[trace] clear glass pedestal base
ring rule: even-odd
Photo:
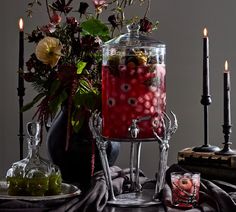
[[[154,190],[152,189],[143,189],[143,191],[141,192],[137,192],[127,193],[121,194],[115,197],[117,199],[108,201],[108,204],[112,206],[125,207],[149,207],[149,206],[161,204],[161,201],[159,200],[154,200],[153,198]]]

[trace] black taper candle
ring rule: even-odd
[[[24,132],[23,127],[24,129],[23,118],[23,113],[21,110],[23,106],[23,98],[25,94],[24,81],[23,77],[21,76],[24,69],[24,37],[23,22],[22,17],[19,21],[19,64],[18,83],[18,88],[17,88],[19,100],[19,132],[18,137],[19,135],[20,151],[20,159],[23,159],[23,148],[24,136]]]
[[[209,124],[208,107],[211,103],[212,102],[210,94],[210,88],[209,69],[209,41],[206,28],[204,28],[203,33],[204,34],[203,41],[203,92],[201,100],[201,103],[204,107],[204,143],[202,146],[193,148],[193,151],[198,152],[215,152],[220,150],[219,148],[215,146],[211,146],[209,143]]]
[[[207,34],[207,30],[205,27],[203,33],[204,34],[203,41],[203,92],[201,102],[202,105],[204,105],[204,145],[207,146],[208,146],[209,139],[209,135],[208,113],[208,105],[212,104],[211,103],[210,90],[209,70],[209,40]]]
[[[209,105],[211,103],[211,99],[209,98],[210,94],[210,90],[209,69],[209,40],[207,34],[207,30],[208,29],[204,28],[203,47],[203,96],[204,106],[205,104]]]
[[[209,68],[209,40],[207,34],[207,30],[205,27],[203,33],[204,34],[203,41],[203,92],[201,102],[202,105],[204,105],[204,146],[206,146],[207,148],[209,141],[209,135],[208,110],[208,105],[212,104],[211,103],[210,90]]]
[[[224,125],[227,126],[231,126],[231,116],[230,99],[230,73],[228,69],[228,63],[229,62],[225,61],[224,79]]]
[[[224,118],[224,122],[222,126],[223,127],[224,141],[224,146],[222,150],[218,152],[217,153],[217,154],[224,155],[236,155],[236,151],[231,149],[230,146],[232,144],[230,141],[230,135],[232,131],[231,120],[231,114],[230,95],[230,73],[228,69],[228,63],[229,62],[225,61],[225,67],[223,77],[223,96],[224,100],[223,102],[224,112],[223,114]]]

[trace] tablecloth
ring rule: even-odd
[[[0,212],[50,212],[101,212],[106,205],[108,198],[108,190],[104,178],[103,172],[101,171],[95,174],[91,188],[81,196],[68,199],[64,199],[52,201],[35,202],[15,200],[0,200]],[[184,211],[188,212],[236,212],[236,185],[217,180],[213,180],[201,179],[199,205],[195,208]],[[174,164],[167,169],[166,176],[166,183],[163,190],[162,189],[161,198],[165,211],[170,212],[180,212],[184,210],[172,207],[172,199],[170,185],[170,173],[176,171],[192,171],[190,170],[184,170],[181,166]],[[115,194],[120,194],[129,187],[129,177],[130,169],[122,169],[116,166],[113,167],[110,167],[110,171],[112,176],[113,186]],[[145,185],[147,183],[155,185],[155,180],[148,180],[141,171],[140,173],[140,182]]]

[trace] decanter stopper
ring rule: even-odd
[[[39,138],[40,130],[40,124],[37,122],[31,122],[27,123],[27,132],[30,138],[33,138],[37,139]]]

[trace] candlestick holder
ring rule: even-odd
[[[19,135],[18,133],[20,148],[20,159],[23,159],[23,149],[24,135],[25,137],[24,131],[23,114],[22,109],[24,102],[25,89],[23,80],[24,80],[20,75],[23,71],[22,69],[20,70],[19,71],[19,84],[17,90],[17,94],[19,98],[19,129]]]
[[[20,82],[18,86],[17,91],[18,94],[17,94],[19,98],[19,132],[18,137],[19,135],[20,151],[20,159],[23,159],[23,146],[24,138],[25,134],[24,136],[24,131],[23,126],[24,128],[23,118],[23,114],[22,110],[24,99],[25,92],[24,83],[22,83],[23,77],[19,76],[19,82]],[[21,69],[19,74],[23,71]],[[20,79],[21,77],[22,79]]]
[[[201,103],[204,107],[204,143],[203,145],[198,147],[194,147],[192,150],[196,152],[216,152],[220,150],[220,148],[216,146],[213,146],[209,144],[209,118],[208,107],[211,103],[212,102],[211,97],[210,95],[202,95]]]
[[[216,154],[221,155],[236,155],[236,151],[231,149],[230,147],[232,143],[231,141],[230,143],[230,134],[232,131],[232,126],[230,125],[224,125],[226,124],[222,125],[223,129],[224,136],[224,140],[225,140],[223,144],[224,144],[224,146],[220,151],[216,152]]]
[[[169,146],[169,141],[172,136],[176,131],[178,127],[177,120],[175,114],[171,112],[174,119],[174,123],[172,124],[171,120],[165,112],[164,116],[161,120],[163,127],[164,132],[162,138],[153,130],[154,137],[149,139],[138,139],[139,130],[138,123],[142,121],[142,118],[133,119],[131,123],[132,123],[128,130],[130,134],[131,138],[129,139],[116,139],[120,142],[124,141],[131,142],[130,155],[130,192],[116,196],[114,194],[111,176],[107,159],[106,150],[107,143],[108,139],[102,136],[102,120],[99,112],[98,114],[96,110],[92,115],[89,120],[89,126],[97,145],[101,159],[105,178],[106,182],[109,192],[109,199],[108,204],[115,206],[122,207],[145,207],[162,203],[160,202],[160,192],[163,188],[165,180],[165,174],[167,166],[167,162]],[[154,194],[147,190],[143,189],[139,182],[139,175],[140,159],[141,145],[143,141],[157,141],[159,145],[159,166],[157,172],[157,177]],[[136,155],[134,154],[136,147]],[[135,168],[133,167],[135,162]]]

